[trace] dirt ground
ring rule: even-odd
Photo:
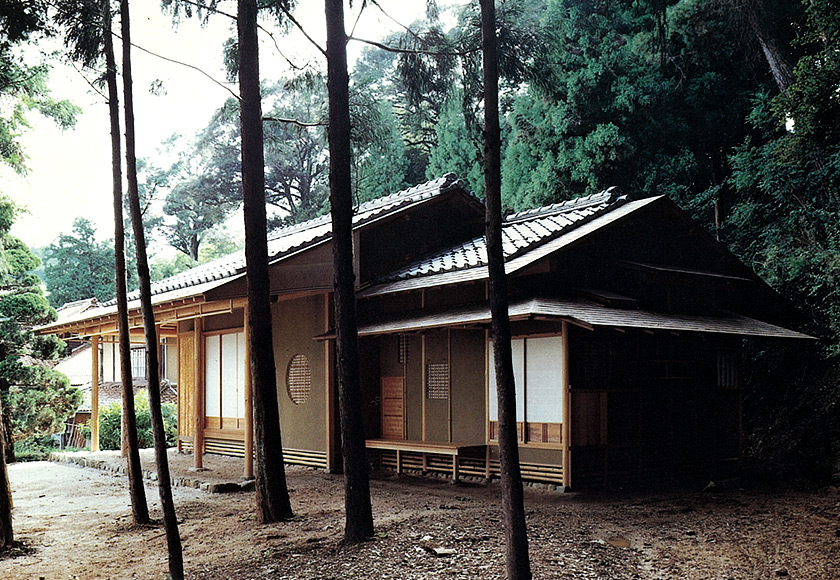
[[[645,493],[562,493],[526,488],[531,560],[535,578],[600,579],[840,579],[840,497],[833,488],[817,490],[780,485],[704,492],[689,488]],[[184,486],[173,489],[189,579],[366,579],[503,578],[504,568],[498,485],[456,484],[413,477],[381,477],[371,481],[377,539],[349,548],[340,543],[343,527],[343,482],[341,477],[301,468],[287,470],[296,519],[263,527],[254,521],[254,491],[220,494]],[[0,579],[163,579],[168,571],[163,528],[132,526],[125,475],[62,463],[12,464],[10,476],[14,492],[16,537],[24,546],[13,556],[0,560]],[[206,472],[190,473],[191,457],[172,455],[172,476],[211,482],[237,481],[242,460],[208,456]],[[156,487],[151,483],[145,488],[154,514],[159,516]],[[108,452],[95,456],[114,464],[122,460]],[[446,548],[444,556],[435,554],[434,548]]]

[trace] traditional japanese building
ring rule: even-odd
[[[741,457],[740,347],[744,337],[808,338],[789,328],[797,318],[785,301],[666,197],[633,200],[612,189],[598,194],[506,217],[503,234],[510,293],[521,466],[524,479],[574,487],[670,477],[715,477],[735,472]],[[498,474],[497,420],[482,204],[452,175],[358,206],[353,220],[366,436],[372,460],[387,468],[492,478]],[[178,355],[170,358],[168,372],[177,364],[180,450],[244,456],[244,473],[251,473],[251,438],[244,255],[240,252],[153,284],[153,300],[160,336]],[[331,225],[326,216],[278,231],[269,241],[274,347],[285,461],[333,470],[341,469],[333,347]],[[100,342],[116,335],[116,305],[107,303],[42,328],[40,332]],[[142,333],[137,297],[130,304],[132,329]]]

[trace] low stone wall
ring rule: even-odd
[[[228,493],[244,491],[254,491],[254,480],[248,480],[237,482],[208,482],[193,477],[171,476],[172,486],[193,488],[212,493]],[[99,458],[66,453],[51,453],[48,458],[50,462],[66,463],[83,467],[97,469],[113,474],[127,476],[126,466],[122,462],[110,461]],[[143,470],[143,479],[151,481],[158,481],[157,471]]]

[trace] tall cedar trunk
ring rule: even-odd
[[[122,190],[121,148],[117,79],[113,39],[111,35],[112,20],[109,2],[103,2],[104,24],[103,31],[110,124],[112,157],[113,203],[115,230],[114,244],[115,248],[116,292],[118,310],[120,363],[123,405],[123,440],[126,446],[129,489],[134,524],[148,524],[150,520],[141,467],[134,401],[130,349],[130,339],[128,322],[127,293]]]
[[[760,0],[746,0],[743,5],[749,25],[757,40],[780,92],[784,93],[794,80],[792,69],[784,53],[775,38],[767,27],[763,7]]]
[[[504,513],[506,549],[506,576],[508,580],[529,580],[531,576],[522,484],[519,462],[516,422],[516,400],[511,345],[511,333],[508,308],[509,304],[506,284],[504,256],[502,244],[500,135],[498,97],[498,71],[494,0],[481,0],[482,44],[484,72],[485,128],[484,154],[485,158],[485,192],[486,214],[485,220],[490,292],[491,324],[497,386],[499,439],[502,503]]]
[[[8,476],[8,471],[4,452],[6,445],[6,438],[2,429],[0,429],[0,550],[12,547],[14,540],[12,517],[12,510],[13,506],[12,493]],[[3,413],[3,404],[0,400],[0,413]]]
[[[16,456],[14,451],[13,438],[13,430],[11,416],[12,411],[8,404],[9,400],[9,385],[7,381],[0,382],[0,397],[5,405],[9,408],[9,412],[3,412],[0,415],[0,420],[2,420],[2,429],[4,433],[5,441],[11,442],[6,447],[4,453],[5,463],[11,464],[16,462]]]
[[[347,38],[344,26],[343,0],[326,0],[329,119],[328,125],[331,217],[333,232],[334,305],[335,311],[337,374],[339,397],[341,435],[345,480],[345,542],[354,543],[370,538],[374,532],[370,492],[368,466],[365,447],[361,395],[352,235],[351,149],[350,142],[349,87],[346,51]]]
[[[289,519],[293,514],[287,487],[280,430],[270,305],[270,286],[268,262],[263,139],[260,84],[259,79],[257,24],[257,0],[239,0],[238,17],[241,147],[247,291],[248,303],[248,320],[252,399],[254,408],[254,436],[257,519],[261,524]]]
[[[157,332],[151,298],[151,284],[137,183],[132,78],[129,4],[128,0],[121,0],[121,27],[123,46],[123,70],[126,136],[126,169],[131,219],[135,238],[137,266],[140,289],[141,310],[144,328],[146,351],[148,393],[158,479],[158,484],[168,551],[169,570],[171,580],[183,580],[184,572],[182,548],[172,494],[164,425],[161,407]]]

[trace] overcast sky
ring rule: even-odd
[[[32,128],[21,137],[28,159],[29,172],[21,178],[5,167],[0,167],[0,191],[27,208],[29,213],[19,217],[12,232],[32,248],[50,244],[62,232],[70,232],[75,217],[84,216],[95,222],[100,240],[113,236],[110,172],[110,143],[107,105],[104,98],[94,92],[80,73],[62,61],[54,63],[49,82],[54,98],[66,98],[84,108],[74,129],[62,131],[36,113],[30,117]],[[172,63],[136,49],[132,51],[138,157],[153,158],[161,142],[175,132],[189,137],[206,124],[212,113],[232,94],[200,72]],[[134,44],[166,57],[193,65],[223,84],[225,79],[221,56],[223,40],[234,34],[229,19],[216,15],[204,29],[195,21],[184,20],[174,29],[170,17],[160,13],[158,0],[140,0],[132,3],[132,40]],[[261,39],[261,73],[266,79],[288,75],[289,67],[269,37],[264,34]],[[320,63],[301,33],[293,31],[287,37],[276,36],[284,55],[299,64],[307,60]],[[314,38],[321,42],[324,37],[323,2],[303,1],[296,15]],[[406,24],[423,15],[426,0],[380,0],[381,5],[395,18]],[[397,27],[371,6],[363,16],[356,34],[368,38],[380,38]],[[154,96],[148,88],[157,80],[162,81],[165,94]],[[358,43],[350,43],[351,56],[360,50]],[[42,50],[61,49],[58,45],[41,45]],[[355,17],[347,14],[348,28]],[[236,93],[236,85],[226,85]],[[228,3],[233,10],[236,3]]]

